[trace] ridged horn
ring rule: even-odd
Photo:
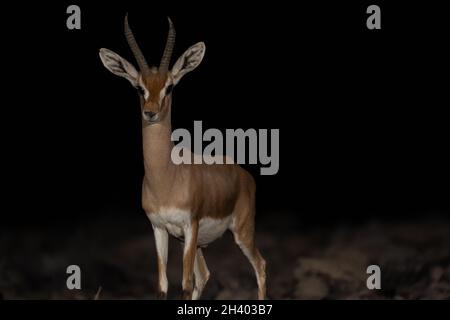
[[[137,43],[132,31],[129,26],[128,19],[128,12],[125,17],[124,27],[125,31],[125,36],[131,50],[137,62],[141,72],[145,74],[149,73],[150,69],[140,48],[138,44]]]
[[[167,71],[168,70],[172,54],[175,42],[176,33],[172,22],[170,18],[168,16],[169,28],[166,44],[163,55],[162,56],[159,68],[159,70],[163,71]]]

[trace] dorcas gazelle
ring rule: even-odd
[[[126,79],[137,89],[140,99],[142,118],[143,150],[145,173],[142,190],[142,206],[151,222],[154,231],[157,253],[159,284],[159,298],[167,298],[168,282],[166,272],[169,234],[179,239],[184,243],[183,259],[183,275],[182,286],[184,299],[199,299],[210,274],[201,249],[219,237],[227,230],[231,230],[236,242],[250,262],[256,274],[259,299],[264,299],[266,294],[266,283],[265,262],[255,245],[255,184],[251,175],[237,164],[185,164],[175,165],[171,160],[171,152],[174,147],[171,137],[171,113],[172,91],[184,75],[193,70],[201,63],[205,53],[205,44],[200,42],[192,46],[185,51],[169,71],[169,65],[175,40],[175,30],[170,18],[168,36],[164,52],[158,68],[149,66],[140,49],[125,17],[125,36],[139,67],[139,71],[129,62],[117,54],[105,48],[100,49],[100,58],[106,68],[111,72]]]

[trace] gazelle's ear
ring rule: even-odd
[[[110,50],[103,48],[101,48],[99,52],[100,59],[105,67],[111,72],[116,75],[124,78],[128,80],[136,88],[138,84],[139,75],[138,71],[126,60],[119,55]]]
[[[180,79],[187,73],[195,69],[201,62],[204,56],[206,48],[204,42],[199,42],[186,50],[183,54],[177,61],[171,71],[174,80],[174,84],[177,84]]]

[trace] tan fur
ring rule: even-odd
[[[155,73],[151,73],[142,79],[146,87],[149,92],[149,99],[145,103],[143,107],[143,111],[151,111],[156,113],[161,111],[161,107],[159,99],[160,99],[160,92],[165,86],[168,77],[168,73],[161,73],[157,72]]]
[[[160,258],[158,254],[157,259],[158,273],[160,276],[164,273],[166,272],[166,264],[162,261],[161,256]],[[161,279],[159,279],[158,290],[160,292],[164,291],[163,290],[160,285],[161,281]]]
[[[140,75],[129,62],[110,50],[101,47],[99,52],[100,58],[105,67],[114,74],[127,79],[133,86],[143,90],[140,95],[142,118],[143,150],[145,174],[142,187],[142,205],[153,226],[156,244],[160,297],[166,297],[168,285],[166,270],[168,245],[169,233],[185,242],[183,260],[183,297],[188,299],[200,297],[201,292],[209,277],[209,272],[199,246],[205,246],[219,237],[228,229],[233,232],[235,240],[251,263],[256,273],[258,286],[258,298],[265,299],[265,262],[256,248],[254,240],[255,198],[255,182],[249,173],[236,164],[189,164],[175,165],[170,158],[174,146],[171,140],[171,93],[167,91],[168,85],[172,87],[187,73],[195,69],[202,61],[206,48],[204,42],[199,42],[187,49],[174,65],[172,71],[168,71],[168,66],[175,39],[175,30],[169,18],[169,34],[160,68],[149,68],[125,18],[125,35],[142,71]]]
[[[193,293],[193,297],[194,299],[198,299],[200,297],[204,287],[208,280],[210,275],[210,273],[207,267],[206,262],[202,253],[202,251],[199,247],[197,250],[194,265],[195,285]]]
[[[219,237],[228,229],[233,232],[235,240],[252,264],[257,276],[259,298],[265,298],[265,263],[254,243],[255,195],[255,182],[249,173],[236,164],[187,164],[175,165],[170,158],[174,146],[171,140],[171,93],[166,91],[167,87],[178,83],[182,76],[196,68],[203,58],[205,50],[204,42],[200,42],[189,48],[178,60],[171,72],[164,68],[149,68],[142,62],[143,56],[128,29],[128,40],[144,71],[140,74],[124,59],[110,50],[100,49],[100,57],[106,68],[116,75],[126,78],[134,86],[144,87],[140,97],[141,108],[143,112],[142,125],[144,166],[145,172],[142,188],[142,205],[152,223],[154,231],[158,258],[159,290],[164,298],[168,287],[166,271],[168,240],[169,233],[185,242],[183,261],[183,297],[190,299],[195,291],[195,297],[199,297],[209,275],[208,270],[199,246],[205,246]],[[169,19],[172,31],[170,44],[174,42],[174,29]],[[194,268],[198,278],[194,280]]]
[[[192,242],[186,244],[183,260],[183,298],[191,300],[194,287],[194,264],[196,259],[199,278],[196,282],[196,288],[200,293],[209,277],[209,272],[203,257],[197,250],[197,241],[199,221],[206,217],[221,219],[231,216],[233,221],[230,228],[234,235],[236,241],[250,261],[257,275],[258,291],[258,299],[265,299],[265,262],[254,244],[255,192],[255,182],[251,175],[237,164],[185,164],[177,165],[173,164],[170,157],[173,146],[171,139],[171,95],[163,99],[159,108],[161,122],[150,124],[143,122],[143,144],[145,173],[142,192],[142,206],[149,215],[157,214],[166,208],[170,207],[191,212],[190,229],[192,233]],[[141,100],[143,108],[156,105],[155,97],[159,97],[159,90],[163,89],[167,80],[167,75],[155,74],[145,79],[145,84],[150,93],[150,100],[146,102]],[[160,274],[159,279],[165,276],[166,266],[160,264],[162,259],[158,258],[158,270]],[[167,293],[163,292],[160,296],[164,297]]]
[[[191,224],[191,229],[192,235],[190,240],[185,239],[185,247],[183,259],[183,284],[182,282],[183,290],[183,299],[191,300],[192,298],[194,279],[194,274],[193,274],[195,258],[197,247],[197,241],[199,221],[194,218]]]

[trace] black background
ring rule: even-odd
[[[4,116],[5,186],[4,197],[10,206],[2,214],[3,223],[26,223],[37,224],[112,215],[126,216],[139,214],[141,181],[143,175],[140,115],[137,95],[128,82],[111,74],[103,67],[98,56],[99,48],[106,47],[135,63],[123,35],[123,18],[128,11],[131,26],[149,62],[158,64],[167,32],[167,15],[171,17],[178,32],[173,61],[198,40],[206,43],[206,55],[200,67],[184,78],[174,90],[173,127],[192,129],[194,120],[203,120],[203,128],[280,128],[280,170],[276,176],[259,176],[259,166],[246,166],[257,180],[257,206],[261,215],[295,212],[299,220],[316,219],[323,222],[341,219],[352,221],[369,218],[413,217],[450,211],[448,196],[450,191],[448,105],[448,35],[444,9],[439,3],[383,2],[274,2],[247,4],[240,2],[196,2],[181,4],[167,3],[163,5],[152,1],[127,2],[50,1],[4,7],[4,62],[8,70]],[[82,11],[82,30],[66,29],[66,7],[71,4],[79,4]],[[371,4],[379,4],[382,12],[382,30],[366,29],[366,7]]]

